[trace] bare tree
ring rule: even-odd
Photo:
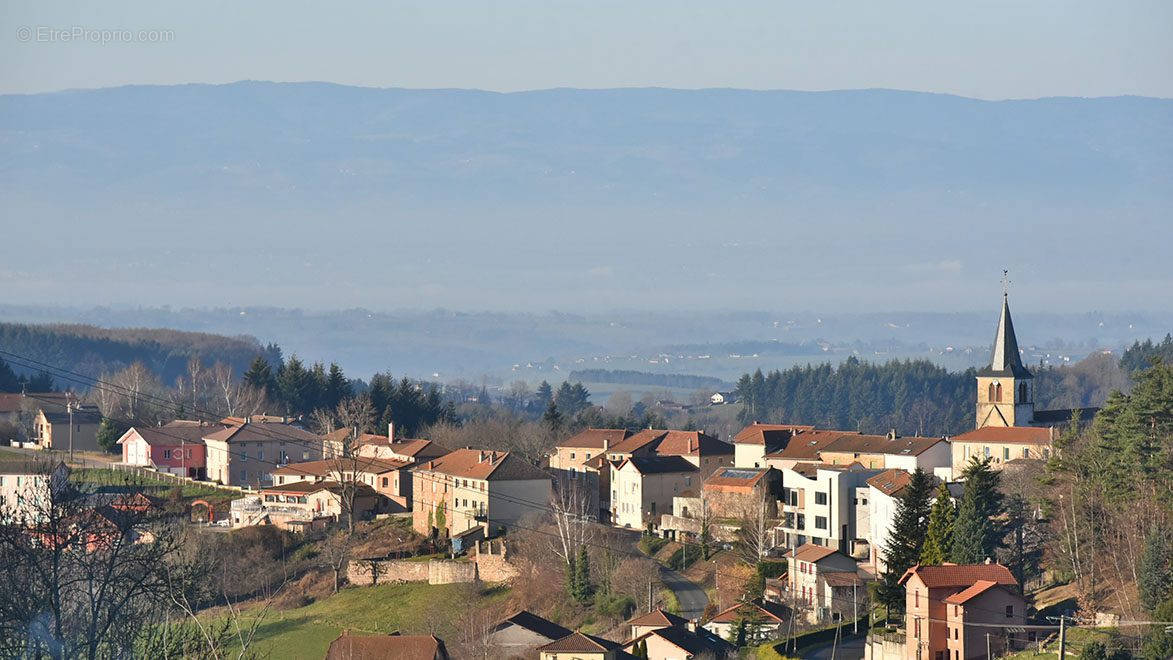
[[[576,480],[561,480],[558,487],[551,496],[550,507],[557,535],[550,542],[551,549],[565,564],[568,568],[572,565],[581,548],[590,544],[594,538],[595,516],[589,494]]]
[[[375,411],[372,401],[368,395],[363,394],[340,402],[337,407],[336,416],[340,427],[356,429],[358,433],[372,432],[375,419]]]
[[[503,607],[496,603],[467,609],[459,621],[459,631],[460,657],[487,659],[502,657],[502,649],[494,643],[493,634],[497,625],[504,617]],[[470,590],[480,589],[474,582],[466,587]],[[468,594],[471,599],[476,594]]]
[[[767,557],[770,550],[773,546],[771,531],[770,508],[766,492],[761,492],[755,500],[747,504],[742,511],[740,528],[738,532],[739,541],[737,545],[739,554],[744,562],[751,565],[756,565]]]
[[[102,499],[92,490],[79,488],[64,478],[65,468],[49,463],[33,465],[32,490],[25,493],[19,515],[11,511],[0,522],[0,640],[0,655],[11,657],[97,658],[130,656],[141,641],[149,637],[155,625],[163,621],[167,612],[167,584],[160,569],[174,559],[181,544],[176,520],[160,509],[129,504],[128,498]]]
[[[350,558],[352,550],[352,539],[350,534],[339,531],[329,534],[320,545],[321,551],[319,556],[321,560],[333,573],[333,593],[338,593],[340,586],[342,574]]]

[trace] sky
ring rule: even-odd
[[[1173,97],[1173,4],[1167,0],[987,0],[979,3],[758,1],[726,3],[686,1],[575,1],[519,0],[512,2],[305,2],[264,0],[184,2],[130,0],[116,3],[8,0],[0,5],[0,93],[26,93],[135,84],[220,83],[240,80],[323,81],[375,87],[466,88],[507,91],[563,87],[599,88],[640,86],[818,90],[880,87],[954,94],[985,99],[1133,95]]]

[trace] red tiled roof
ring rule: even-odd
[[[850,434],[841,436],[821,449],[826,452],[838,452],[868,454],[907,455],[917,455],[946,440],[939,437],[901,437],[891,438],[885,435],[872,435]]]
[[[936,566],[925,566],[915,565],[907,570],[900,580],[902,585],[913,575],[917,575],[927,588],[952,587],[968,587],[981,580],[990,580],[1003,585],[1018,585],[1008,567],[998,564],[990,564],[976,564],[964,565],[948,564]]]
[[[602,638],[576,631],[562,638],[537,648],[538,651],[561,652],[605,652],[617,648],[619,644]]]
[[[613,447],[632,435],[630,431],[623,429],[600,429],[590,428],[578,433],[557,445],[558,447],[573,448],[582,448],[601,449]]]
[[[330,459],[292,463],[274,469],[271,474],[289,476],[324,476],[335,470],[340,470],[348,472],[355,468],[360,472],[378,474],[411,466],[408,462],[391,459],[381,459],[361,456],[357,457]]]
[[[388,446],[397,454],[413,457],[417,462],[441,457],[449,453],[449,449],[427,439],[413,439],[392,443]]]
[[[782,449],[777,451],[766,454],[766,458],[776,458],[806,460],[817,459],[820,451],[833,442],[845,435],[855,434],[851,432],[832,430],[813,430],[794,434]]]
[[[979,580],[971,586],[961,591],[946,598],[945,602],[951,604],[963,604],[969,600],[983,593],[989,589],[998,585],[997,581],[989,580]]]
[[[221,441],[230,443],[244,441],[280,441],[304,444],[309,443],[322,443],[322,437],[315,435],[293,425],[276,423],[258,423],[250,422],[242,425],[229,427],[203,435],[205,440]]]
[[[857,572],[849,571],[828,571],[820,574],[820,577],[826,582],[828,586],[836,587],[864,586],[864,581]]]
[[[149,445],[156,446],[177,446],[185,443],[194,444],[204,444],[203,438],[209,434],[229,428],[222,424],[187,420],[176,420],[159,427],[142,425],[133,427],[119,438],[118,443],[123,444],[135,433]]]
[[[982,427],[951,438],[952,443],[982,443],[1048,445],[1052,444],[1052,432],[1050,428],[1042,427]]]
[[[912,475],[907,471],[899,469],[889,469],[868,479],[867,483],[886,495],[891,496],[895,496],[910,484]]]
[[[712,622],[721,623],[734,623],[743,618],[748,618],[756,614],[763,615],[767,622],[772,621],[778,623],[784,622],[789,613],[785,605],[764,601],[757,600],[745,603],[739,603],[720,612],[713,617]]]
[[[614,453],[632,454],[649,446],[652,452],[659,455],[681,455],[696,456],[729,455],[734,453],[733,446],[718,439],[698,431],[645,429],[627,438],[606,450],[607,454]]]
[[[635,617],[627,621],[625,625],[636,626],[668,626],[681,625],[687,623],[687,619],[671,613],[661,608],[658,608]]]
[[[336,481],[299,481],[286,484],[268,486],[260,489],[261,492],[270,492],[293,493],[310,494],[325,490],[336,493],[341,490],[342,484]],[[374,490],[368,485],[360,482],[352,482],[357,494],[365,496],[375,494]]]
[[[810,543],[807,543],[791,551],[790,556],[797,560],[815,563],[837,552],[837,549],[815,545]]]
[[[495,480],[500,481],[549,479],[548,474],[518,457],[507,452],[466,448],[457,450],[420,465],[420,469],[436,471],[454,477]]]
[[[758,469],[726,467],[716,469],[704,483],[705,488],[736,487],[751,488],[757,485],[769,471],[768,469]]]
[[[738,444],[746,444],[770,446],[782,446],[794,432],[805,432],[814,430],[814,426],[806,425],[772,424],[764,424],[755,422],[741,430],[734,438],[734,442]]]
[[[355,635],[344,632],[330,644],[325,657],[326,660],[381,660],[385,658],[393,658],[405,660],[431,660],[448,657],[443,641],[432,635]]]

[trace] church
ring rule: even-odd
[[[1008,294],[1003,293],[1003,302],[994,340],[991,363],[977,372],[977,384],[975,430],[951,438],[953,477],[957,478],[972,456],[989,457],[993,468],[1000,469],[1006,462],[1022,459],[1048,459],[1053,451],[1053,443],[1058,428],[1067,425],[1075,418],[1088,422],[1098,409],[1094,408],[1051,410],[1036,410],[1033,374],[1022,362],[1008,302]]]

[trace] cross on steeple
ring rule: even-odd
[[[1008,269],[1003,269],[1001,281],[1003,290],[1004,299],[1008,298],[1008,289],[1011,282],[1008,277]]]

